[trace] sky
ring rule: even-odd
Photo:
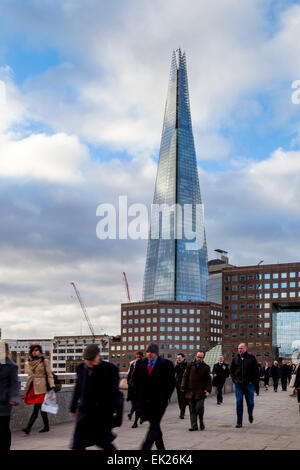
[[[300,79],[300,2],[284,0],[211,0],[207,3],[196,0],[113,0],[2,0],[0,22],[0,323],[3,338],[51,338],[55,335],[89,333],[70,281],[76,283],[97,333],[120,334],[120,303],[127,300],[122,271],[126,271],[132,300],[141,300],[147,240],[99,240],[96,235],[98,205],[102,203],[116,204],[120,195],[126,195],[129,203],[152,203],[172,50],[180,47],[186,52],[193,126],[204,210],[209,259],[215,257],[214,248],[228,250],[231,264],[242,265],[299,261],[300,215],[300,105],[293,98],[293,82]]]

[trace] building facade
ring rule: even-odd
[[[206,280],[208,276],[207,261],[207,250],[204,225],[204,219],[199,182],[191,118],[185,54],[180,49],[173,53],[161,142],[159,159],[153,204],[164,210],[152,210],[143,287],[143,301],[155,300],[202,301],[206,300]]]
[[[37,344],[41,345],[44,356],[51,361],[52,351],[52,339],[23,339],[19,340],[13,339],[5,339],[9,346],[11,358],[17,364],[18,368],[18,374],[25,374],[25,365],[28,360],[29,356],[29,348],[31,344]]]
[[[148,343],[154,340],[159,346],[161,356],[174,361],[179,352],[183,352],[188,359],[193,359],[198,349],[207,351],[221,343],[222,335],[222,310],[220,305],[210,302],[188,302],[155,300],[157,301],[127,303],[121,304],[121,341],[111,347],[111,353],[110,360],[120,367],[121,372],[127,371],[130,363],[135,357],[135,353],[140,350],[144,352]]]
[[[83,359],[83,351],[87,344],[96,343],[99,347],[102,359],[107,361],[109,358],[109,351],[110,337],[106,335],[97,335],[94,337],[91,335],[87,335],[83,336],[55,336],[52,342],[53,343],[52,356],[52,369],[54,373],[72,372],[76,372],[76,367]]]
[[[222,273],[223,279],[223,314],[224,318],[223,333],[223,350],[225,358],[229,360],[237,353],[237,344],[244,342],[248,344],[249,352],[253,353],[259,362],[265,362],[274,359],[283,358],[290,360],[300,352],[300,263],[284,263],[255,266],[235,267],[224,269]]]

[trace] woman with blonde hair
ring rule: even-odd
[[[27,425],[23,430],[27,434],[29,434],[33,425],[37,418],[40,410],[44,425],[44,427],[39,432],[49,432],[49,422],[47,413],[41,410],[42,403],[48,390],[55,388],[54,379],[51,369],[49,360],[44,358],[40,344],[31,344],[29,350],[29,359],[26,365],[25,371],[28,375],[28,378],[25,390],[26,392],[24,399],[25,404],[34,404],[34,409]]]

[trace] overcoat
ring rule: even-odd
[[[170,399],[175,387],[175,379],[174,366],[172,362],[159,356],[152,370],[151,375],[150,376],[147,369],[148,365],[148,359],[144,358],[138,361],[136,364],[133,376],[133,384],[136,391],[136,395],[139,403],[141,418],[145,421],[160,421],[167,407],[169,398]]]
[[[10,358],[6,357],[6,364],[0,364],[0,416],[10,416],[12,407],[8,402],[19,402],[19,393],[18,370],[17,366]]]
[[[36,359],[29,359],[26,363],[25,367],[25,371],[28,375],[28,377],[25,389],[26,393],[29,391],[31,384],[33,385],[34,393],[37,395],[47,393],[47,389],[46,374],[50,388],[54,387],[54,380],[50,365],[50,360],[40,357]]]
[[[197,367],[196,360],[192,363],[188,363],[184,373],[181,386],[181,391],[185,392],[185,398],[190,399],[194,398],[197,400],[204,398],[206,398],[205,391],[211,393],[212,387],[212,382],[210,373],[210,369],[209,365],[203,362]]]
[[[114,364],[101,360],[99,364],[90,369],[83,362],[78,365],[76,370],[77,374],[77,379],[70,406],[70,412],[77,413],[73,444],[74,449],[89,447],[95,444],[103,448],[115,438],[111,432],[113,424],[113,415],[117,408],[120,395],[119,386],[119,370]]]

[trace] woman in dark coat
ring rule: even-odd
[[[137,428],[138,426],[138,420],[140,416],[139,404],[138,401],[136,392],[133,381],[133,376],[135,369],[135,368],[137,361],[143,358],[143,354],[141,351],[137,352],[135,356],[135,360],[131,363],[127,378],[128,388],[127,397],[127,401],[131,401],[131,409],[128,415],[129,420],[131,420],[133,414],[135,413],[135,419],[132,428]]]
[[[268,391],[270,376],[270,367],[267,361],[265,364],[265,365],[262,370],[262,376],[264,381],[265,391]]]
[[[24,397],[24,401],[26,405],[34,404],[34,408],[32,414],[26,427],[22,429],[26,434],[29,434],[33,425],[37,418],[40,410],[44,425],[44,426],[39,432],[49,432],[49,422],[47,413],[41,410],[41,407],[48,389],[54,389],[54,380],[49,360],[44,358],[40,344],[32,344],[29,349],[29,358],[25,370],[28,375],[27,383],[25,389],[26,393]]]

